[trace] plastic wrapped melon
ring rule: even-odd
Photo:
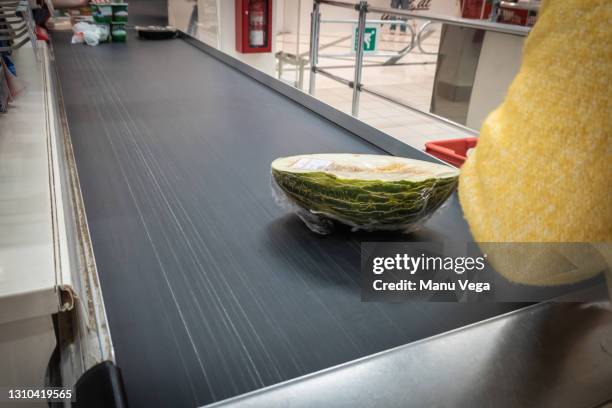
[[[444,165],[392,156],[352,154],[315,154],[288,157],[276,159],[272,164],[273,187],[279,204],[296,212],[312,231],[323,234],[331,232],[335,221],[351,226],[355,230],[399,230],[405,232],[415,231],[444,203],[456,187],[458,176],[458,170]]]

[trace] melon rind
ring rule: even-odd
[[[272,164],[273,179],[289,200],[303,209],[323,217],[334,219],[357,229],[376,230],[414,230],[413,226],[426,219],[447,200],[457,186],[458,171],[448,166],[421,161],[389,156],[346,154],[317,154],[287,157],[275,160]],[[306,162],[304,168],[299,165]]]

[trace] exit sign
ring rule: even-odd
[[[363,45],[364,53],[371,53],[376,51],[377,47],[378,38],[377,31],[377,26],[366,26],[364,32],[364,43]],[[354,24],[353,37],[353,46],[352,51],[355,53],[358,47],[358,26]]]

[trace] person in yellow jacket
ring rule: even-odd
[[[612,118],[612,2],[605,0],[545,0],[542,6],[536,24],[526,39],[520,71],[510,86],[504,102],[483,122],[477,148],[462,167],[459,185],[459,195],[464,214],[475,240],[481,242],[517,242],[592,243],[586,251],[584,246],[541,246],[530,255],[514,256],[498,253],[493,263],[499,271],[513,281],[532,284],[556,284],[569,283],[590,277],[610,266],[612,234],[612,142],[610,122]],[[554,269],[568,260],[576,266],[573,271],[563,268],[564,273],[550,273]],[[551,268],[541,268],[545,260]]]

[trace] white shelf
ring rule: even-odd
[[[51,174],[49,160],[52,131],[49,121],[49,109],[46,101],[47,89],[44,60],[45,44],[40,42],[38,61],[30,44],[26,45],[13,53],[19,79],[25,82],[26,88],[10,106],[9,111],[0,116],[0,323],[47,315],[58,311],[59,299],[56,290],[58,280],[54,242]]]
[[[45,42],[38,42],[35,50],[29,44],[13,53],[19,78],[26,83],[26,88],[9,107],[9,112],[0,116],[0,333],[13,333],[5,338],[0,338],[0,355],[14,355],[13,359],[0,365],[0,373],[11,373],[0,376],[0,383],[25,384],[27,378],[33,379],[31,385],[41,385],[49,355],[55,344],[55,333],[51,315],[59,312],[57,330],[60,341],[60,368],[64,385],[72,386],[87,369],[103,361],[114,361],[114,354],[87,225],[68,131],[65,127],[63,107],[50,52]],[[38,347],[28,340],[37,333],[41,336]]]

